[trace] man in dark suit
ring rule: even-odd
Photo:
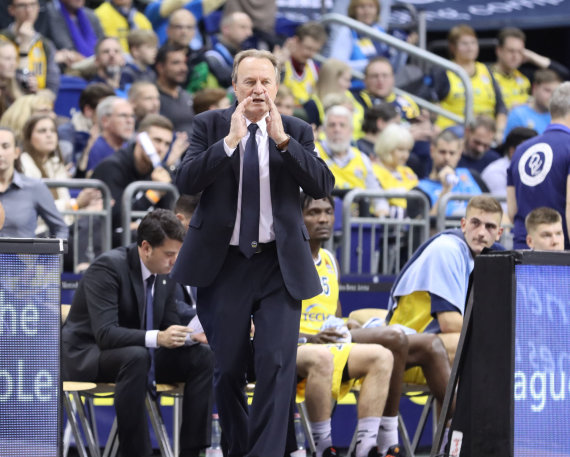
[[[62,331],[63,378],[67,380],[116,383],[114,400],[117,418],[121,457],[140,457],[153,455],[145,411],[145,397],[148,389],[153,393],[153,382],[185,382],[180,456],[198,457],[200,450],[209,446],[211,426],[213,355],[208,346],[197,344],[184,346],[190,329],[180,324],[174,297],[175,282],[168,277],[181,246],[185,230],[171,211],[159,209],[146,215],[137,230],[137,244],[111,250],[100,256],[85,273],[74,296],[70,312]],[[147,310],[153,310],[151,317]]]
[[[334,179],[324,162],[316,156],[311,126],[295,118],[280,115],[274,103],[278,85],[278,65],[272,53],[250,49],[236,55],[232,80],[238,103],[233,108],[205,112],[196,117],[190,147],[179,168],[176,181],[181,193],[192,194],[203,191],[172,275],[181,283],[197,286],[197,308],[199,317],[215,355],[214,389],[222,427],[229,447],[228,455],[234,457],[283,457],[289,413],[295,382],[295,361],[301,305],[301,300],[320,293],[322,288],[314,267],[308,243],[308,235],[299,207],[299,187],[315,198],[323,198],[334,186]],[[257,382],[251,413],[243,394],[250,344],[250,318],[255,323],[254,362]]]

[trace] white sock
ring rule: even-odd
[[[381,418],[381,422],[378,434],[377,442],[381,456],[385,454],[390,446],[398,444],[398,417],[396,416],[390,417],[384,416]]]
[[[381,419],[380,417],[366,417],[358,420],[357,429],[357,437],[355,449],[356,451],[356,457],[367,457],[370,449],[376,446],[377,437]]]
[[[322,454],[325,449],[332,446],[331,419],[326,419],[328,420],[317,422],[310,422],[311,432],[314,442],[315,442],[316,454],[317,457],[322,457]]]

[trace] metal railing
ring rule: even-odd
[[[149,181],[135,181],[127,186],[124,191],[122,197],[122,211],[121,218],[122,224],[122,245],[127,247],[131,242],[131,222],[135,219],[144,217],[150,210],[138,211],[132,211],[132,201],[137,192],[150,190],[164,192],[173,195],[175,201],[178,199],[179,195],[178,189],[173,184]]]
[[[73,179],[43,179],[43,182],[50,188],[57,188],[62,187],[70,189],[77,189],[94,188],[101,191],[103,202],[103,210],[98,210],[80,209],[76,211],[74,210],[63,210],[59,212],[64,216],[71,216],[74,218],[73,227],[73,260],[74,272],[78,264],[79,254],[79,217],[84,216],[89,218],[88,231],[88,239],[86,255],[89,262],[92,261],[95,255],[93,247],[94,228],[93,223],[93,217],[100,217],[102,220],[102,251],[111,250],[112,244],[111,198],[111,193],[108,187],[104,182],[94,179]]]
[[[429,237],[429,200],[423,192],[417,191],[375,191],[359,189],[354,189],[346,194],[343,200],[341,248],[341,274],[363,274],[363,260],[366,254],[370,261],[369,270],[371,274],[378,273],[380,260],[379,256],[382,255],[382,268],[380,273],[387,274],[398,273],[403,260],[407,260],[413,254],[413,250]],[[385,217],[368,217],[352,216],[352,210],[354,203],[362,199],[391,199],[399,198],[419,201],[421,208],[421,217],[413,219],[407,217],[402,219]],[[352,251],[353,242],[352,237],[353,228],[357,231],[356,262],[356,271],[351,271]],[[364,230],[370,230],[370,245],[367,253],[365,251]],[[401,251],[403,247],[406,251],[406,259],[401,259]],[[377,243],[377,237],[382,237],[381,244]]]
[[[410,95],[419,105],[418,100],[422,101],[420,106],[426,107],[427,109],[461,124],[467,123],[473,119],[473,90],[469,76],[463,68],[452,62],[428,51],[370,27],[360,22],[339,13],[329,13],[322,17],[321,22],[323,25],[332,24],[337,24],[345,26],[369,37],[387,44],[418,59],[454,72],[461,80],[465,89],[465,105],[463,118],[453,113],[425,100],[419,98],[400,90],[395,91],[396,93]],[[362,78],[362,73],[353,72],[353,76]]]

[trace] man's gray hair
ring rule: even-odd
[[[553,93],[551,99],[549,107],[550,113],[552,119],[562,118],[570,114],[570,82],[564,82],[557,87]]]
[[[238,67],[242,60],[249,57],[253,58],[262,59],[268,59],[273,66],[275,70],[276,76],[276,84],[279,84],[280,78],[280,72],[279,63],[277,59],[271,52],[265,50],[249,49],[244,51],[239,52],[235,57],[234,62],[232,73],[232,79],[233,83],[237,83],[237,71]]]
[[[116,96],[108,96],[103,99],[97,104],[96,111],[96,119],[99,126],[101,129],[101,121],[103,117],[110,116],[112,113],[116,102],[124,100],[120,97]]]
[[[334,105],[327,110],[323,121],[323,125],[326,125],[330,116],[341,116],[346,118],[349,122],[351,129],[353,126],[353,113],[346,107],[342,105]]]

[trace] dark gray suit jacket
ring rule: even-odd
[[[145,346],[145,330],[142,318],[144,314],[144,288],[138,251],[135,243],[126,248],[122,247],[111,250],[98,257],[85,273],[74,295],[71,309],[62,330],[62,354],[64,379],[94,381],[98,373],[98,361],[101,350],[131,346]],[[175,282],[166,275],[157,275],[154,292],[154,321],[156,329],[162,330],[174,324],[181,325],[180,319],[176,311],[176,303],[174,297]]]
[[[236,106],[223,110],[216,110],[202,113],[195,118],[190,147],[178,169],[176,183],[181,193],[194,194],[203,191],[200,202],[194,214],[172,275],[179,282],[200,287],[210,285],[224,264],[236,217],[240,166],[240,155],[236,152],[229,158],[224,150],[223,139],[229,133],[231,117]],[[331,193],[334,186],[334,177],[324,162],[315,153],[313,134],[309,125],[303,121],[293,117],[283,116],[283,128],[291,137],[287,151],[281,153],[273,140],[269,138],[269,158],[271,199],[278,258],[285,285],[291,296],[298,300],[313,297],[323,290],[314,266],[308,242],[309,236],[303,220],[299,197],[300,188],[317,200]]]

